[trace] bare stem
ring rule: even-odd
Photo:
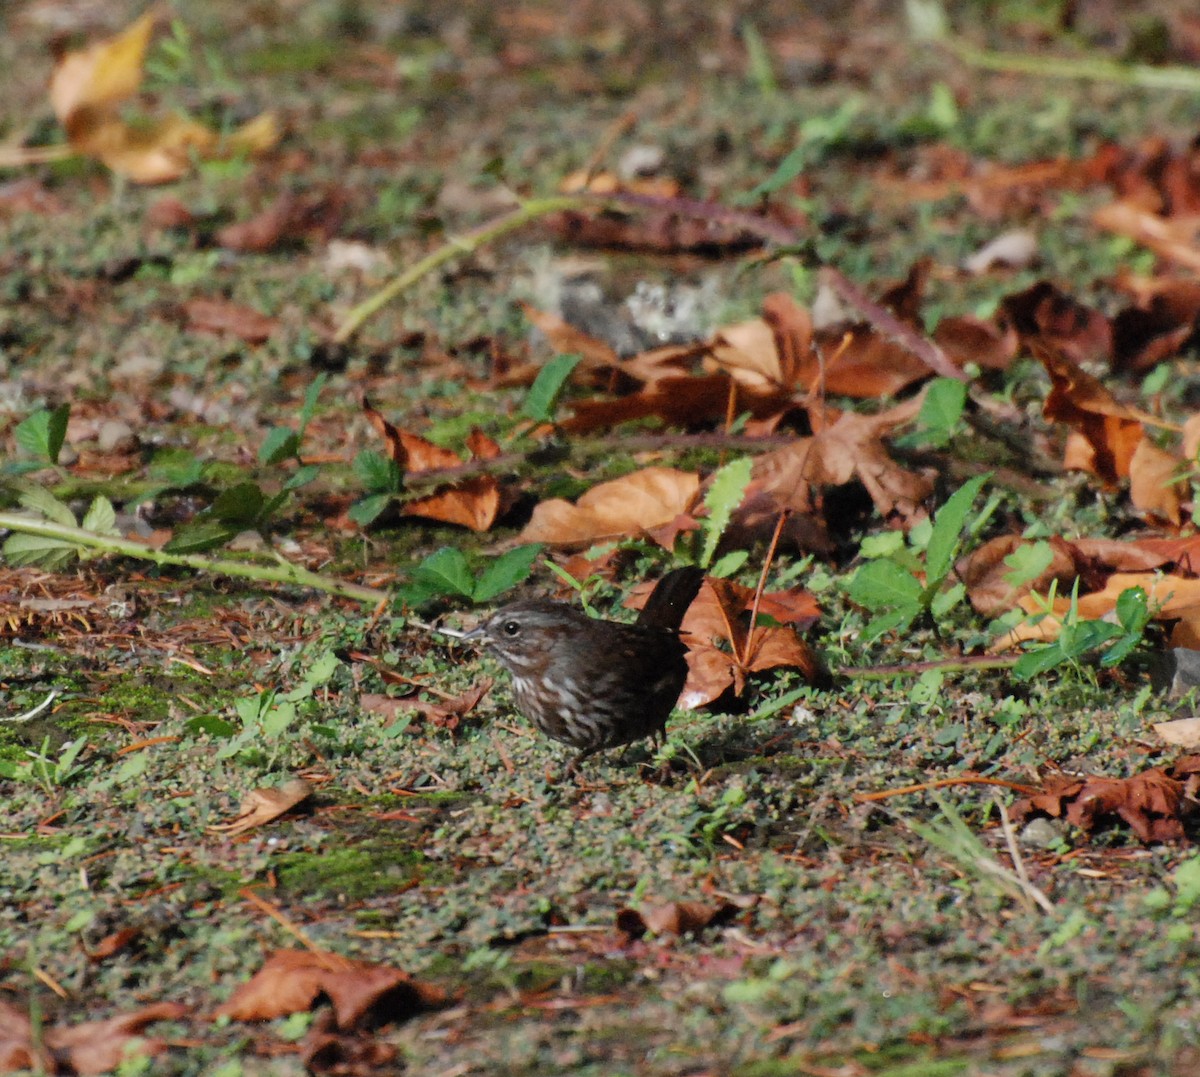
[[[21,513],[0,512],[0,528],[66,542],[76,546],[163,565],[187,567],[207,573],[310,588],[337,596],[373,604],[386,601],[389,597],[386,591],[317,574],[280,558],[276,564],[260,564],[213,557],[202,554],[176,554],[154,549],[134,540],[100,534]]]

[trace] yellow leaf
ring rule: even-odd
[[[122,33],[112,38],[66,54],[58,64],[51,78],[50,99],[57,117],[68,126],[72,115],[85,108],[102,110],[128,98],[136,92],[142,79],[142,63],[154,23],[154,16],[148,12]]]

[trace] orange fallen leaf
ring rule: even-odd
[[[251,791],[244,799],[235,818],[226,823],[209,825],[208,831],[235,836],[278,818],[311,796],[314,791],[313,785],[302,779],[294,778],[276,787],[262,787]]]
[[[521,542],[542,542],[557,546],[584,546],[603,539],[640,534],[673,521],[691,508],[698,494],[700,482],[698,474],[662,467],[651,467],[593,487],[573,504],[563,499],[553,499],[539,503],[520,537]]]
[[[331,1002],[338,1027],[343,1030],[356,1026],[369,1017],[379,1021],[402,1020],[416,1013],[444,1005],[448,997],[442,989],[414,980],[400,969],[346,958],[323,952],[284,950],[273,953],[250,980],[236,988],[229,1000],[216,1009],[215,1015],[242,1021],[268,1020],[311,1009],[322,996]]]
[[[680,698],[680,707],[694,709],[709,704],[731,690],[740,696],[750,675],[778,668],[796,668],[812,683],[825,675],[819,659],[793,627],[756,625],[751,633],[748,614],[753,602],[753,590],[729,580],[707,579],[689,608],[682,625],[681,634],[687,646],[688,678]],[[808,622],[820,613],[815,601],[808,595],[803,614],[797,606],[800,596],[790,596],[791,619]],[[787,607],[776,597],[773,601],[760,601],[759,614]]]
[[[490,473],[468,477],[439,486],[432,494],[408,499],[401,508],[402,515],[421,517],[459,525],[480,532],[490,529],[503,511],[505,501],[500,482]],[[400,429],[386,419],[363,397],[362,404],[364,414],[385,440],[387,454],[406,475],[460,466],[463,462],[458,455],[419,436]],[[494,459],[501,451],[496,442],[480,431],[473,430],[466,441],[473,460]]]
[[[1130,461],[1130,499],[1135,508],[1151,517],[1177,527],[1181,521],[1181,508],[1186,495],[1186,485],[1180,473],[1183,461],[1152,442],[1149,437],[1143,436],[1137,445]]]

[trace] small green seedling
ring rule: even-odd
[[[465,555],[457,548],[443,547],[420,562],[413,570],[411,580],[398,589],[398,596],[407,605],[417,607],[439,596],[460,597],[475,603],[487,603],[527,578],[543,546],[535,543],[519,546],[495,558],[477,576],[472,572]]]
[[[975,500],[990,474],[970,479],[946,501],[931,523],[914,528],[907,539],[897,531],[864,540],[861,550],[862,556],[871,558],[857,570],[848,585],[849,598],[875,615],[863,631],[868,643],[891,631],[903,631],[919,617],[929,616],[935,625],[964,599],[966,591],[962,582],[948,583],[960,547],[962,533]],[[994,496],[972,523],[971,531],[976,534],[999,504]]]

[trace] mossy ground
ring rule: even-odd
[[[63,695],[38,725],[0,725],[0,764],[45,757],[21,782],[0,779],[0,991],[70,1021],[111,1016],[165,998],[206,1013],[293,935],[243,897],[251,887],[321,947],[398,966],[460,995],[459,1004],[384,1032],[414,1073],[615,1074],[1143,1075],[1193,1072],[1200,1063],[1200,940],[1173,874],[1187,850],[1141,846],[1122,828],[1025,850],[1031,875],[1055,904],[1049,915],[916,831],[956,811],[982,839],[982,856],[1007,862],[990,793],[975,788],[866,804],[855,795],[970,771],[1028,781],[1045,766],[1120,775],[1166,760],[1146,729],[1173,708],[1141,672],[1068,667],[1025,685],[994,672],[847,680],[778,711],[771,702],[798,685],[786,675],[754,686],[741,713],[676,715],[667,772],[644,750],[589,762],[582,782],[559,781],[563,757],[515,717],[504,680],[454,731],[418,719],[386,725],[358,701],[388,688],[374,664],[453,695],[495,668],[402,622],[308,594],[109,561],[70,570],[54,595],[88,600],[78,613],[15,614],[0,647],[0,697],[14,713],[34,707],[51,687]],[[917,205],[889,195],[872,166],[942,143],[995,162],[1081,153],[1095,137],[1193,136],[1196,100],[1182,93],[975,73],[908,39],[895,5],[574,5],[571,19],[535,4],[411,5],[323,0],[304,5],[174,5],[193,33],[196,69],[153,87],[159,101],[202,110],[281,108],[290,134],[272,164],[209,163],[168,190],[202,221],[198,231],[151,228],[146,211],[165,192],[134,187],[79,159],[37,172],[63,211],[0,218],[0,433],[44,402],[130,421],[139,440],[137,468],[120,476],[72,475],[58,489],[77,506],[99,489],[120,503],[154,486],[153,468],[192,454],[243,475],[266,428],[295,421],[305,389],[327,357],[314,330],[383,281],[330,272],[322,244],[301,239],[269,255],[230,255],[210,235],[289,191],[339,187],[347,200],[339,235],[389,254],[398,268],[493,213],[497,187],[541,194],[588,161],[626,111],[694,192],[728,201],[764,180],[793,145],[799,125],[857,99],[858,116],[809,170],[803,207],[813,224],[812,252],[767,262],[619,257],[617,273],[718,278],[716,324],[749,314],[772,289],[813,298],[815,261],[833,264],[874,290],[925,255],[935,259],[925,314],[989,312],[1000,297],[1048,276],[1077,298],[1113,308],[1112,275],[1148,265],[1146,254],[1089,226],[1092,194],[1062,193],[1052,214],[984,216],[959,196]],[[490,375],[484,338],[525,346],[519,306],[551,241],[532,231],[418,283],[334,363],[304,453],[328,461],[276,530],[323,553],[327,574],[366,572],[384,587],[439,545],[491,551],[521,520],[484,539],[414,521],[362,535],[330,529],[325,504],[354,482],[348,461],[374,441],[355,400],[362,390],[389,415],[454,446],[474,423],[502,437],[513,428],[524,389],[472,390]],[[0,45],[4,137],[53,127],[44,87],[56,10],[81,37],[121,28],[140,6],[121,2],[89,15],[50,3],[14,3]],[[812,636],[834,667],[942,658],[946,638],[978,648],[987,628],[964,609],[939,629],[860,648],[863,618],[841,591],[852,546],[805,577],[826,611]],[[277,1031],[201,1023],[176,1026],[154,1073],[298,1074]],[[1079,477],[1045,481],[1051,500],[1008,491],[996,518],[1058,534],[1115,534],[1131,525],[1120,502]],[[576,445],[566,467],[531,464],[517,477],[528,498],[570,494],[650,461],[712,467],[717,457],[623,452],[616,437]],[[235,701],[295,688],[322,653],[343,659],[276,738],[230,755],[202,718],[235,723]],[[617,910],[653,900],[717,900],[722,893],[759,899],[727,925],[690,938],[628,939],[613,927]],[[305,812],[231,840],[207,828],[230,817],[247,791],[300,772],[318,788]],[[263,346],[189,331],[178,309],[193,296],[232,298],[283,321]],[[1043,242],[1038,266],[978,279],[952,269],[1002,228],[1033,223]],[[1013,49],[1035,48],[1025,4],[961,4],[962,31]],[[742,18],[776,46],[773,84],[747,74]],[[1041,373],[1028,363],[1012,370],[1002,391],[1033,415],[1045,393]],[[639,547],[620,586],[597,597],[608,613],[625,583],[662,570],[665,555]],[[6,570],[0,593],[49,594],[43,575]],[[1098,13],[1095,34],[1052,40],[1050,48],[1109,48],[1111,27]],[[958,118],[943,127],[927,119],[939,85],[953,93]],[[87,954],[124,927],[135,941],[101,962]],[[1181,376],[1162,397],[1177,407],[1195,381]],[[62,745],[83,736],[88,747],[62,767]],[[428,349],[393,342],[424,332]]]

